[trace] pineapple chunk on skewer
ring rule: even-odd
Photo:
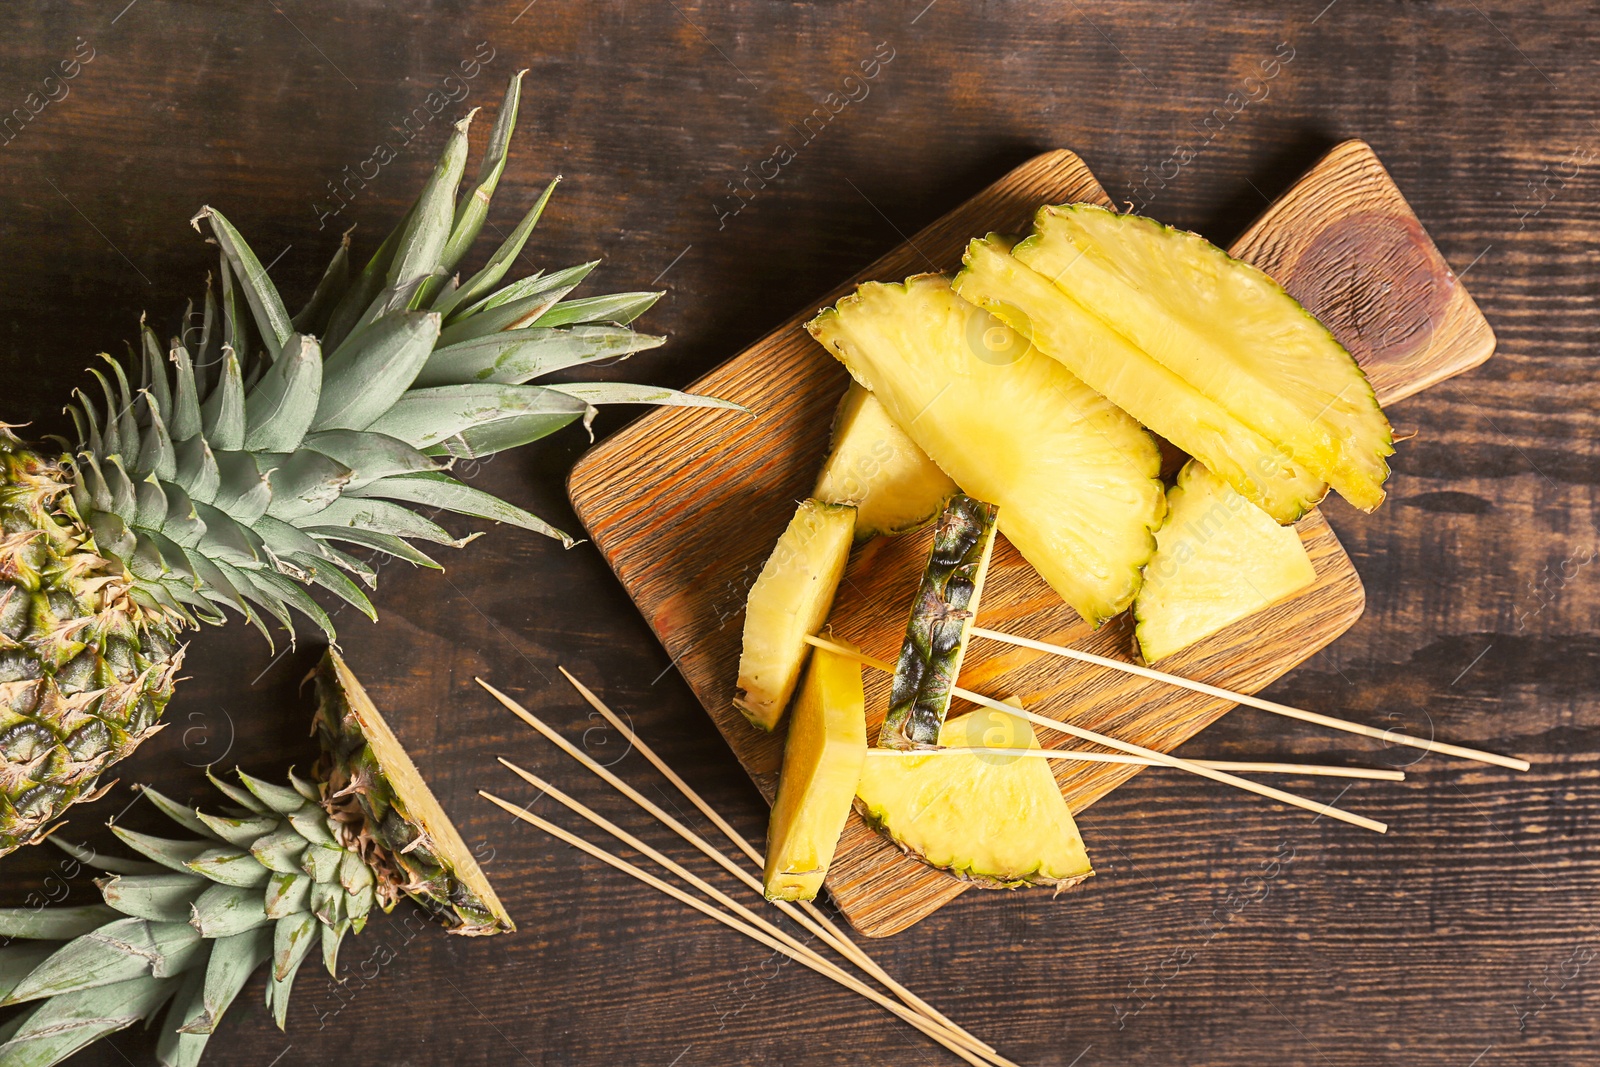
[[[747,601],[737,688],[733,703],[753,725],[770,732],[780,721],[797,684],[809,650],[804,638],[819,631],[827,616],[846,565],[852,541],[856,512],[853,507],[803,500],[752,586]]]
[[[995,755],[919,755],[913,752],[879,748],[869,750],[857,790],[856,806],[865,819],[888,836],[902,851],[984,888],[1017,888],[1040,885],[1063,889],[1094,873],[1080,834],[1045,759]],[[1039,748],[1033,728],[1025,719],[985,708],[944,722],[938,742],[945,747]]]

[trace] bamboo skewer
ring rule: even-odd
[[[630,745],[648,761],[736,847],[760,870],[764,868],[764,857],[628,725],[594,693],[563,667],[557,667],[584,699],[629,741]],[[825,913],[811,901],[801,901],[798,908],[827,931],[823,933],[814,929],[799,916],[789,915],[891,991],[905,1003],[929,1017],[954,1029],[962,1028],[888,974],[827,917]],[[788,914],[794,906],[787,902],[778,903]],[[759,891],[753,879],[745,878],[746,884]],[[986,1052],[995,1052],[992,1046],[984,1045]]]
[[[501,757],[499,762],[530,784],[543,791],[573,812],[640,853],[746,921],[817,963],[819,971],[845,987],[866,996],[871,992],[868,987],[790,935],[646,843],[592,810],[551,783]],[[951,1041],[978,1055],[986,1054],[965,1031],[935,1024],[938,1033],[944,1033],[946,1048]],[[1010,1061],[997,1059],[996,1062],[1010,1066]],[[938,1040],[935,1032],[923,1031]]]
[[[571,743],[518,703],[479,677],[477,682],[504,706],[564,752],[676,833],[680,837],[755,892],[764,893],[760,882],[697,834]],[[789,903],[775,902],[786,915],[877,979],[914,1009],[925,1014],[935,1023],[954,1031],[966,1032],[892,979],[846,938],[832,931],[834,926],[818,913],[812,918]],[[704,812],[712,810],[675,773],[664,771]],[[726,828],[724,832],[738,839],[759,865],[760,855],[718,815],[712,820]],[[634,733],[608,714],[608,721],[613,721],[639,746],[642,754],[648,750]],[[992,1047],[972,1037],[973,1041],[988,1055],[997,1055]],[[666,768],[651,751],[651,762],[661,768]],[[590,701],[599,709],[605,708],[596,698]],[[588,693],[580,684],[580,693]]]
[[[1119,753],[1106,753],[1075,750],[955,746],[925,749],[868,748],[868,757],[900,757],[958,755],[977,755],[1042,758],[1129,765],[1166,766],[1151,759]],[[1193,760],[1198,765],[1221,771],[1332,777],[1398,782],[1406,780],[1404,772],[1398,770],[1309,764],[1211,760]]]
[[[1298,720],[1383,741],[1527,772],[1531,765],[1524,760],[1457,745],[1429,740],[1390,730],[1385,730],[1236,692],[1149,668],[1058,645],[975,626],[969,631],[972,635],[1111,669],[1164,683]]]
[[[829,978],[839,981],[824,962],[799,952],[731,914],[714,907],[572,833],[490,793],[480,790],[479,795],[519,819],[621,871],[666,895]],[[854,990],[932,1038],[975,1067],[987,1067],[986,1061],[977,1057],[946,1037],[943,1028],[915,1012],[857,982]],[[1017,1067],[1008,1061],[997,1060],[1008,1067]]]
[[[1079,727],[1070,723],[1040,715],[959,687],[951,687],[952,694],[979,705],[1023,718],[1036,725],[1148,759],[1299,808],[1380,833],[1387,833],[1386,823],[1348,812],[1329,804],[1324,804],[1187,760]],[[805,639],[810,644],[883,670],[894,671],[891,665],[819,637],[809,636]]]

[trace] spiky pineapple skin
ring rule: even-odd
[[[69,490],[74,476],[65,461],[29,448],[7,430],[0,427],[0,855],[46,836],[69,805],[95,797],[101,774],[159,728],[183,655],[180,618],[136,595],[137,582],[121,562],[102,556],[78,515]]]
[[[937,744],[960,669],[969,632],[978,607],[984,577],[994,542],[998,507],[958,493],[948,504],[935,529],[932,551],[914,605],[895,671],[889,706],[878,740],[880,746],[900,748]]]

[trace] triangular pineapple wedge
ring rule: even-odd
[[[1059,890],[1081,881],[1093,874],[1085,846],[1046,759],[1037,757],[965,754],[917,754],[901,750],[874,748],[868,751],[856,793],[856,809],[906,853],[985,888],[1053,887]],[[1032,726],[1022,718],[985,708],[944,722],[939,743],[947,747],[1039,748]]]
[[[810,500],[802,501],[752,586],[747,600],[737,690],[733,703],[753,725],[769,732],[778,724],[794,690],[810,649],[804,638],[817,632],[827,618],[851,549],[856,513],[854,508]]]
[[[864,693],[859,666],[854,660],[825,650],[815,649],[791,712],[776,800],[770,818],[764,879],[765,896],[772,900],[811,900],[818,894],[849,814],[866,751]]]
[[[854,505],[857,509],[855,535],[858,540],[906,532],[930,522],[959,488],[894,421],[870,391],[852,380],[835,414],[830,451],[812,494],[814,498],[831,503]]]
[[[1203,238],[1139,216],[1122,215],[1088,204],[1040,208],[1031,236],[1016,246],[1014,254],[1178,376],[1285,450],[1294,461],[1327,482],[1354,506],[1370,512],[1382,502],[1388,469],[1384,458],[1393,453],[1391,429],[1361,368],[1326,328],[1263,271],[1233,258]]]
[[[1014,239],[994,234],[971,242],[953,286],[961,296],[985,308],[1143,424],[1207,465],[1280,523],[1292,523],[1316,505],[1328,487],[1285,454],[1279,447],[1088,311],[1050,281],[1011,254]]]
[[[966,493],[1000,506],[1000,529],[1047,583],[1088,622],[1095,625],[1127,608],[1136,592],[1164,509],[1157,448],[1152,438],[1129,416],[988,314],[956,296],[943,276],[922,275],[900,284],[868,283],[816,317],[806,327],[880,401],[891,417]]]
[[[1162,659],[1314,583],[1315,569],[1295,528],[1278,526],[1198,462],[1191,460],[1180,472],[1175,486],[1168,493],[1168,519],[1157,535],[1158,549],[1145,571],[1145,582],[1135,603],[1136,638],[1142,658],[1147,664]]]

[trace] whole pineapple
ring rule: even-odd
[[[527,444],[614,402],[731,407],[720,400],[613,382],[527,385],[534,377],[659,345],[627,326],[661,295],[636,292],[566,300],[596,262],[504,282],[554,189],[553,182],[479,271],[462,281],[455,269],[478,236],[505,163],[520,98],[521,72],[511,79],[476,179],[460,196],[471,113],[454,128],[436,169],[404,219],[357,274],[350,268],[348,234],[305,307],[292,317],[257,257],[228,220],[209,207],[199,213],[221,251],[218,283],[167,346],[146,326],[129,369],[107,356],[98,402],[80,391],[71,410],[79,438],[68,450],[30,448],[0,425],[0,855],[44,837],[69,805],[93,797],[102,773],[158,728],[182,658],[182,631],[236,611],[263,631],[275,620],[293,633],[292,610],[308,616],[332,641],[334,626],[306,588],[314,584],[375,618],[361,584],[375,585],[375,569],[346,550],[351,546],[438,568],[412,541],[463,545],[417,509],[432,509],[506,522],[572,543],[566,535],[528,512],[450,477],[451,462]]]
[[[80,846],[61,845],[76,858],[109,874],[98,882],[105,904],[76,907],[0,909],[0,1005],[35,1004],[0,1027],[0,1063],[10,1067],[49,1067],[104,1036],[155,1016],[169,1001],[156,1050],[163,1067],[189,1067],[197,1062],[223,1014],[255,969],[271,961],[265,1003],[283,1028],[295,974],[314,948],[332,975],[343,936],[361,932],[374,905],[388,912],[402,895],[410,898],[455,934],[479,935],[509,932],[515,928],[470,853],[363,690],[332,651],[316,673],[319,702],[317,729],[325,748],[316,783],[289,775],[290,787],[275,785],[238,772],[239,786],[211,778],[234,805],[218,815],[187,808],[148,788],[143,794],[191,836],[172,840],[112,827],[120,840],[151,862],[101,857]]]

